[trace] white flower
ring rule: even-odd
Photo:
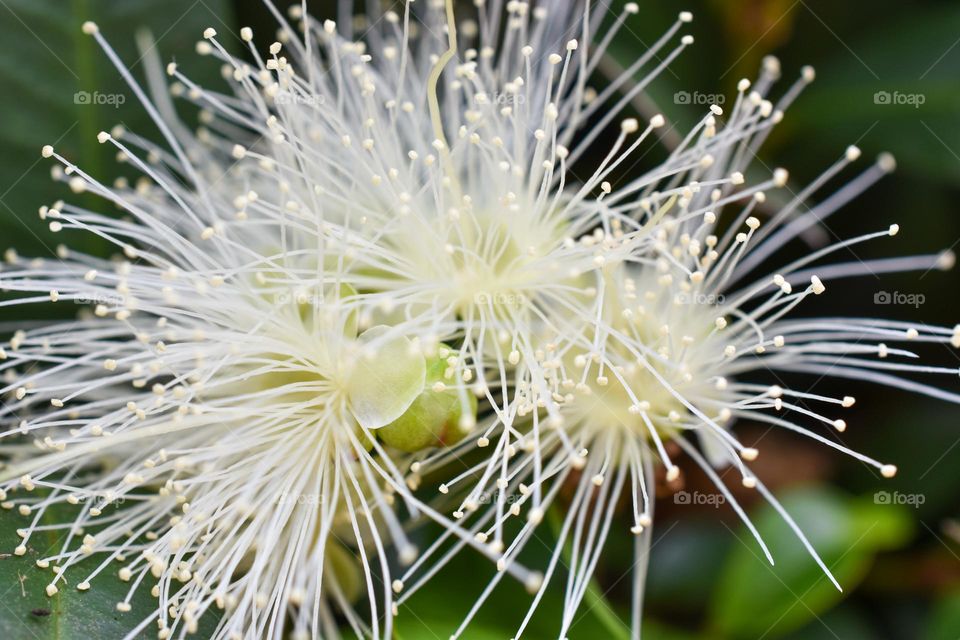
[[[813,209],[805,203],[860,154],[854,147],[799,195],[789,190],[786,170],[751,171],[752,156],[814,73],[809,69],[773,102],[779,64],[768,58],[755,84],[743,79],[729,113],[714,104],[659,164],[638,177],[622,178],[668,123],[661,114],[627,118],[626,108],[694,39],[679,32],[692,17],[686,12],[627,69],[597,91],[589,86],[614,35],[639,8],[630,2],[614,17],[574,2],[481,2],[468,18],[449,0],[414,4],[346,25],[315,21],[295,6],[265,58],[244,28],[249,56],[235,59],[208,28],[197,50],[220,60],[236,94],[221,95],[198,86],[172,63],[173,92],[203,106],[201,131],[187,134],[163,95],[148,100],[93,25],[86,24],[150,111],[166,141],[163,147],[121,130],[101,134],[146,180],[108,188],[50,149],[74,191],[91,191],[120,206],[130,217],[118,220],[63,203],[41,210],[54,232],[80,228],[105,237],[123,250],[127,259],[110,262],[63,251],[59,261],[28,262],[11,254],[3,286],[29,295],[8,303],[94,301],[95,317],[18,333],[6,347],[8,437],[35,435],[40,453],[10,442],[7,478],[23,476],[8,501],[32,518],[28,539],[50,504],[84,501],[73,527],[85,526],[121,498],[133,505],[104,515],[107,528],[45,560],[66,570],[88,551],[127,556],[121,579],[157,578],[162,635],[187,633],[211,605],[228,610],[216,637],[338,637],[341,620],[359,636],[390,637],[393,612],[460,549],[469,545],[494,560],[499,570],[455,633],[459,637],[502,577],[511,574],[535,594],[523,630],[564,561],[569,572],[560,637],[570,628],[610,531],[621,523],[649,543],[654,466],[663,464],[668,481],[681,475],[664,444],[674,442],[711,475],[744,518],[713,466],[732,465],[781,512],[816,559],[804,536],[748,467],[759,449],[740,442],[731,427],[739,417],[769,422],[846,452],[892,476],[896,467],[871,460],[798,423],[847,428],[834,411],[854,402],[785,388],[775,371],[866,379],[956,401],[957,395],[899,377],[902,372],[957,372],[896,362],[914,354],[899,341],[960,342],[960,331],[865,319],[790,319],[791,310],[837,277],[948,265],[946,255],[822,266],[819,260],[856,243],[896,234],[897,225],[816,251],[761,278],[753,275],[786,242],[804,234],[893,168],[888,155]],[[482,452],[438,487],[456,501],[456,525],[412,494],[424,475],[476,448]],[[556,549],[546,567],[525,567],[519,557],[549,508],[566,509]],[[444,535],[417,554],[405,534],[406,516],[422,512],[446,526]],[[632,503],[633,519],[615,523],[614,508],[623,493]],[[394,544],[409,567],[397,576],[384,554]],[[632,623],[638,635],[643,574],[637,571]],[[372,613],[361,617],[352,604],[365,590]],[[454,443],[473,428],[469,441],[422,455],[426,446]],[[766,198],[774,189],[787,194],[781,207]],[[565,483],[576,486],[572,498],[556,499]]]
[[[16,555],[23,555],[48,518],[72,508],[75,518],[55,527],[67,532],[64,544],[37,562],[55,570],[46,590],[52,596],[71,579],[81,591],[117,575],[132,586],[117,610],[130,611],[133,593],[152,584],[158,607],[147,619],[133,622],[130,638],[157,624],[161,638],[193,633],[208,610],[224,610],[214,638],[339,637],[342,631],[376,638],[392,636],[395,556],[402,566],[411,565],[418,552],[406,533],[414,516],[425,513],[446,524],[448,520],[413,496],[405,475],[407,455],[398,453],[459,437],[445,422],[451,417],[472,425],[475,405],[455,379],[442,383],[446,347],[421,339],[416,326],[400,321],[372,323],[369,296],[357,292],[366,276],[351,270],[363,238],[351,238],[352,212],[328,214],[291,194],[286,151],[275,137],[272,157],[247,158],[211,133],[189,136],[162,97],[152,105],[91,23],[83,29],[95,37],[144,101],[165,137],[167,150],[120,128],[97,137],[145,175],[133,188],[124,179],[109,188],[49,146],[42,151],[76,192],[92,192],[124,210],[125,218],[108,217],[62,201],[40,210],[52,232],[94,232],[124,252],[110,261],[59,248],[56,260],[26,260],[8,251],[2,286],[15,295],[2,306],[44,303],[93,305],[78,320],[19,330],[0,352],[9,402],[3,409],[3,506],[17,509],[26,520]],[[241,124],[263,104],[261,96],[230,108]],[[74,564],[95,553],[103,562],[78,571]],[[265,127],[277,126],[277,117],[264,114]],[[337,211],[335,196],[322,199]]]
[[[414,473],[439,468],[476,446],[488,456],[439,487],[442,494],[461,493],[455,516],[499,558],[499,569],[513,569],[549,507],[567,509],[552,560],[525,582],[536,595],[518,637],[547,589],[556,588],[561,559],[569,575],[560,638],[569,630],[612,526],[614,507],[623,494],[632,502],[632,519],[623,525],[646,542],[653,515],[651,487],[655,464],[663,464],[668,482],[681,476],[665,445],[672,441],[712,477],[740,516],[747,517],[714,468],[732,466],[779,511],[823,570],[832,577],[797,525],[749,468],[760,449],[740,442],[730,428],[740,419],[759,421],[796,432],[859,459],[889,479],[897,468],[856,452],[816,429],[846,430],[840,411],[855,400],[784,387],[777,372],[853,378],[897,387],[956,402],[959,395],[901,377],[912,372],[957,375],[957,369],[890,361],[918,357],[905,341],[960,345],[960,330],[872,319],[842,318],[792,319],[792,311],[808,297],[825,293],[827,282],[850,276],[951,267],[952,254],[875,261],[823,262],[856,244],[897,235],[897,224],[816,250],[795,261],[777,260],[777,249],[803,236],[895,167],[887,154],[819,205],[807,205],[828,181],[860,158],[853,146],[816,181],[794,194],[784,169],[757,171],[750,164],[756,151],[815,73],[808,67],[786,91],[774,92],[780,63],[768,57],[756,81],[742,80],[729,113],[714,104],[658,167],[615,185],[606,180],[640,151],[665,120],[656,114],[645,127],[631,117],[620,121],[619,135],[579,182],[571,169],[628,104],[693,39],[677,34],[688,13],[608,89],[597,96],[586,88],[613,30],[594,48],[591,28],[580,8],[565,5],[564,29],[545,12],[530,16],[524,3],[507,3],[507,31],[501,42],[488,35],[499,31],[487,23],[444,88],[439,131],[453,132],[419,190],[400,192],[402,222],[383,215],[375,225],[382,270],[369,286],[386,293],[398,316],[430,318],[440,332],[455,331],[463,380],[471,379],[493,413],[478,426],[477,439],[419,462]],[[469,632],[468,623],[501,578],[488,584],[454,636]],[[375,148],[392,150],[405,133],[392,130],[377,134]],[[643,81],[628,84],[637,69],[659,58]],[[537,39],[544,31],[579,35],[581,40]],[[557,505],[556,494],[574,481],[574,496]],[[639,627],[641,587],[637,586],[633,610],[634,627]],[[523,518],[521,534],[511,537],[509,520]],[[636,8],[631,3],[615,21],[614,32]],[[441,544],[428,549],[419,562],[441,555]],[[777,271],[755,275],[759,267],[775,263]],[[565,542],[573,545],[572,559],[561,555]],[[766,194],[780,189],[779,206]]]
[[[46,212],[65,226],[95,229],[123,247],[131,236],[141,236],[130,260],[107,261],[64,252],[56,262],[13,259],[4,271],[4,286],[15,292],[40,292],[61,304],[97,300],[96,311],[76,321],[19,332],[5,349],[6,388],[16,399],[3,408],[8,438],[21,434],[35,438],[35,448],[7,446],[12,459],[3,474],[20,487],[8,485],[6,499],[28,517],[18,555],[23,553],[51,507],[77,504],[67,543],[40,561],[60,568],[47,590],[53,593],[71,576],[81,590],[118,572],[122,580],[155,582],[159,604],[161,636],[195,629],[200,616],[213,606],[227,611],[217,637],[280,637],[284,628],[300,635],[337,637],[336,610],[354,627],[374,636],[390,635],[390,590],[381,586],[392,582],[385,545],[397,544],[401,560],[409,565],[417,555],[392,504],[399,497],[414,514],[418,505],[373,432],[399,418],[425,389],[427,358],[416,344],[393,328],[378,326],[357,335],[358,296],[332,271],[249,240],[237,245],[227,235],[201,241],[198,225],[171,220],[184,212],[156,193],[142,198],[117,190],[142,222],[121,224],[65,204]],[[96,570],[74,576],[73,564],[92,553],[107,554]],[[351,608],[363,591],[369,592],[375,615],[364,621]],[[264,241],[280,231],[262,217]],[[117,608],[126,611],[135,587]]]

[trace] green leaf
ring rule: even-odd
[[[730,537],[717,515],[711,514],[681,519],[670,523],[669,534],[659,536],[655,552],[650,554],[645,600],[648,608],[677,612],[699,611],[708,600],[732,544],[740,545]],[[612,536],[610,557],[621,557],[625,554],[632,553],[631,540]]]
[[[62,547],[62,530],[37,532],[29,541],[24,557],[11,554],[21,541],[15,530],[25,526],[34,516],[21,517],[16,511],[0,511],[0,603],[0,638],[42,640],[47,638],[62,640],[122,637],[153,612],[156,604],[150,593],[152,582],[144,581],[132,597],[130,612],[117,612],[116,604],[124,600],[132,584],[121,581],[116,574],[123,565],[117,562],[107,568],[93,580],[90,591],[80,592],[75,586],[102,562],[104,556],[96,555],[68,568],[64,581],[57,582],[59,591],[51,598],[46,595],[45,588],[53,578],[52,568],[42,569],[36,566],[36,560],[55,555]],[[52,525],[70,523],[75,515],[72,507],[58,505],[46,510],[40,525]],[[216,615],[209,615],[201,619],[201,628],[195,637],[199,640],[209,636],[216,625]],[[152,622],[146,631],[137,637],[156,638],[156,624]]]
[[[399,608],[399,616],[396,622],[397,640],[433,640],[449,638],[457,629],[487,584],[498,575],[491,561],[467,550],[454,558],[423,587]],[[612,574],[614,579],[591,588],[581,604],[568,635],[573,640],[592,638],[615,639],[630,636],[629,605],[613,600],[616,593],[629,593],[629,579],[622,577],[625,569],[622,557]],[[514,636],[534,597],[511,577],[504,576],[461,637],[465,640],[505,640]],[[561,570],[554,577],[522,637],[531,639],[556,638],[560,627],[566,576]],[[537,542],[523,554],[522,561],[530,568],[544,567],[548,561],[556,541],[550,526],[537,531]],[[663,624],[658,620],[644,619],[642,630],[643,640],[694,640],[699,637]],[[425,537],[417,542],[422,547],[428,546],[439,529],[419,533]]]
[[[929,626],[924,636],[925,640],[956,640],[960,635],[960,591],[956,591],[942,598],[936,605],[931,615]]]
[[[232,20],[227,0],[125,0],[121,2],[95,2],[91,0],[5,0],[0,6],[0,39],[4,44],[0,58],[0,112],[4,117],[0,140],[0,235],[25,255],[52,255],[55,245],[68,239],[74,248],[103,253],[108,245],[91,234],[65,232],[59,236],[51,234],[36,214],[39,207],[68,196],[74,201],[109,212],[103,201],[92,196],[74,196],[62,184],[51,181],[50,172],[53,161],[40,158],[40,148],[48,143],[91,175],[109,185],[120,172],[112,145],[98,145],[96,134],[122,122],[129,130],[157,139],[156,127],[92,37],[81,33],[81,24],[88,19],[98,22],[101,31],[139,80],[143,78],[143,60],[134,40],[134,28],[145,27],[153,34],[158,54],[164,62],[176,56],[193,79],[203,84],[221,83],[219,63],[194,54],[194,46],[206,26],[216,26],[229,46]]]
[[[502,579],[482,606],[462,637],[471,640],[502,640],[513,637],[534,599],[513,577],[497,573],[492,562],[476,553],[467,551],[456,557],[400,607],[396,624],[398,640],[433,640],[451,637],[488,583],[498,576]],[[559,629],[563,606],[562,600],[565,576],[555,576],[553,584],[547,590],[523,637],[536,638],[556,638]],[[584,604],[570,633],[570,638],[611,638],[606,626],[598,620],[596,612]],[[555,541],[551,532],[545,528],[538,535],[541,543],[532,547],[533,556],[523,559],[528,566],[542,566],[548,560]],[[419,542],[421,547],[429,546],[431,536],[440,534],[438,529]],[[629,616],[618,615],[628,622]]]
[[[834,586],[809,555],[788,525],[772,507],[766,506],[752,519],[773,554],[776,565],[771,567],[745,527],[737,535],[740,541],[728,558],[710,607],[709,626],[716,635],[734,638],[777,637],[803,625],[831,608],[844,597]],[[910,518],[902,508],[892,505],[875,504],[872,499],[851,499],[823,488],[810,488],[795,491],[782,498],[783,505],[796,521],[844,589],[849,592],[863,579],[878,551],[900,547],[909,539],[911,532]]]
[[[960,475],[954,471],[960,462],[960,446],[955,446],[957,437],[954,417],[937,403],[911,398],[891,407],[880,414],[870,434],[871,454],[879,459],[891,461],[898,466],[897,477],[878,487],[872,474],[863,474],[861,465],[853,465],[843,485],[882,496],[887,496],[909,508],[914,517],[925,520],[951,516],[956,512],[957,495],[960,490]],[[904,424],[911,424],[911,444],[909,451],[905,451],[900,440]]]
[[[901,14],[879,12],[886,17],[884,25],[863,32],[863,36],[850,38],[848,45],[834,47],[834,57],[818,65],[818,79],[789,112],[783,124],[793,144],[802,137],[799,150],[822,157],[827,152],[834,156],[848,141],[855,141],[868,152],[890,151],[896,155],[901,169],[927,178],[954,181],[960,176],[960,130],[955,125],[960,106],[960,88],[956,81],[956,71],[960,58],[960,48],[955,45],[960,27],[960,7],[955,3],[925,6],[903,5]]]
[[[220,82],[220,65],[192,53],[204,27],[215,26],[228,42],[233,23],[227,0],[127,0],[112,3],[83,0],[5,0],[0,6],[0,38],[5,43],[0,56],[0,112],[5,116],[0,138],[0,237],[26,255],[52,255],[56,244],[66,241],[79,250],[104,253],[107,245],[90,234],[52,235],[37,217],[37,208],[63,197],[109,213],[104,201],[88,196],[76,196],[49,178],[52,161],[40,159],[40,148],[47,143],[96,178],[109,184],[120,171],[110,146],[97,144],[96,133],[120,123],[145,137],[157,139],[156,127],[92,38],[81,33],[81,23],[94,19],[107,39],[139,79],[143,74],[141,54],[134,43],[133,28],[144,27],[152,33],[161,59],[185,58],[192,78],[202,83]],[[121,613],[114,608],[132,586],[118,580],[112,567],[94,581],[91,591],[80,593],[74,587],[101,560],[95,557],[67,571],[68,582],[50,599],[43,592],[52,574],[35,566],[36,560],[58,548],[59,538],[53,531],[33,536],[24,557],[9,554],[20,543],[15,531],[26,523],[16,512],[1,511],[0,520],[0,572],[0,638],[121,638],[154,608],[149,585],[142,585],[133,599],[131,612]],[[72,513],[53,509],[44,516],[45,525],[71,520]],[[151,626],[141,637],[155,638],[156,626]]]
[[[784,640],[837,640],[837,638],[855,638],[859,640],[867,640],[880,637],[874,629],[873,620],[869,612],[862,612],[857,609],[852,599],[849,603],[845,603],[812,621],[797,631],[786,636]]]

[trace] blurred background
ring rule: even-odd
[[[687,467],[681,485],[662,488],[647,581],[644,637],[658,639],[959,639],[960,623],[960,407],[849,381],[797,379],[794,383],[814,393],[858,398],[844,416],[850,427],[837,441],[900,468],[897,478],[885,481],[872,469],[826,448],[758,425],[741,424],[744,443],[763,442],[757,473],[780,495],[845,588],[838,593],[812,561],[780,518],[747,491],[740,495],[778,562],[768,567],[756,543],[707,480]],[[755,78],[763,56],[775,53],[781,60],[784,90],[808,63],[818,74],[764,147],[755,166],[760,176],[781,165],[791,171],[791,190],[798,191],[856,143],[864,152],[861,168],[882,150],[896,154],[899,170],[830,219],[820,238],[832,242],[899,223],[903,229],[897,239],[856,247],[856,259],[945,251],[960,243],[960,4],[954,0],[685,0],[644,0],[613,46],[611,64],[626,66],[672,23],[679,9],[693,10],[695,44],[652,85],[644,109],[663,112],[671,125],[665,135],[681,133],[713,103],[732,101],[740,77]],[[0,0],[0,239],[25,255],[53,255],[57,241],[37,217],[37,208],[69,194],[50,180],[50,163],[40,161],[40,146],[50,144],[100,178],[125,173],[95,134],[118,124],[148,135],[154,130],[131,92],[79,24],[93,18],[137,77],[143,78],[145,59],[176,60],[198,83],[219,85],[220,68],[193,51],[204,27],[212,26],[237,49],[239,26],[253,26],[263,47],[272,41],[273,23],[258,0]],[[960,274],[936,271],[837,283],[801,313],[893,318],[951,327],[960,320]],[[45,583],[30,566],[8,557],[0,559],[0,633],[7,637],[77,637],[95,611],[104,625],[86,637],[118,637],[124,622],[112,608],[117,597],[66,592],[53,604],[37,593]],[[571,638],[626,638],[633,550],[626,517],[614,533]],[[493,571],[486,563],[467,557],[452,566],[414,604],[416,615],[403,616],[398,634],[403,640],[447,637]],[[483,611],[466,639],[507,639],[529,596],[507,584]],[[561,602],[561,592],[550,593],[528,636],[548,639]],[[953,349],[936,348],[923,353],[930,363],[955,368],[960,360]],[[146,54],[135,46],[135,26],[149,28],[156,45]],[[14,519],[0,515],[0,543],[13,539]],[[106,249],[79,235],[69,238],[71,245],[97,253]],[[817,194],[823,198],[857,173],[852,169]],[[960,379],[940,377],[929,381],[957,392]],[[329,16],[332,2],[309,2],[317,16]],[[19,319],[5,312],[0,320],[7,329]],[[636,169],[656,163],[655,149]],[[808,251],[809,247],[785,247],[787,254]],[[188,123],[198,116],[184,109]]]

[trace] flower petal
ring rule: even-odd
[[[369,429],[375,429],[385,426],[401,416],[421,393],[425,387],[426,364],[424,356],[411,340],[402,335],[392,333],[389,327],[377,326],[366,331],[358,339],[364,350],[355,362],[348,379],[347,388],[351,411],[361,425]]]

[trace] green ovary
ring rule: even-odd
[[[434,391],[434,385],[439,382],[443,382],[448,365],[444,358],[436,357],[428,363],[424,390],[401,417],[375,432],[379,439],[390,446],[405,452],[416,452],[430,447],[456,444],[467,434],[467,430],[460,427],[464,417],[463,406],[465,401],[468,406],[469,412],[467,422],[473,423],[477,409],[477,398],[472,394],[464,394],[458,389],[446,388]]]

